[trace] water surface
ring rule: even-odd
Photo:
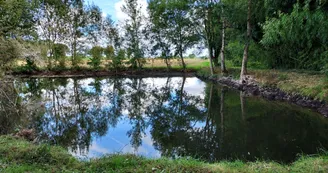
[[[256,97],[248,97],[241,92],[218,85],[203,82],[196,78],[173,77],[169,78],[88,78],[84,79],[72,78],[63,78],[51,79],[47,78],[31,79],[17,79],[7,83],[2,89],[3,93],[0,97],[0,134],[8,134],[22,128],[34,128],[40,141],[48,142],[66,147],[74,156],[90,158],[115,153],[131,153],[151,158],[158,158],[162,156],[173,158],[184,157],[191,157],[211,162],[222,160],[243,160],[247,161],[264,160],[271,160],[284,163],[289,163],[295,160],[299,154],[318,154],[319,150],[328,148],[328,120],[311,110],[279,102],[272,102]]]

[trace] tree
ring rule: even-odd
[[[225,32],[227,24],[226,25],[226,20],[224,16],[224,6],[225,5],[221,4],[222,14],[221,12],[222,18],[221,16],[222,24],[222,29],[221,33],[222,31],[221,40],[222,40],[220,53],[221,63],[221,72],[225,73],[227,72],[225,64],[225,44],[226,34]]]
[[[10,70],[13,63],[15,59],[22,57],[25,52],[21,51],[23,46],[22,43],[24,42],[23,38],[26,40],[33,40],[37,38],[36,29],[34,24],[37,20],[35,13],[36,9],[36,5],[34,1],[29,2],[25,0],[18,0],[14,1],[0,1],[0,17],[1,15],[0,24],[0,76],[2,76],[2,72],[6,70]]]
[[[84,37],[89,41],[85,41],[85,44],[94,45],[101,44],[97,42],[99,42],[101,38],[102,24],[102,14],[101,9],[97,6],[93,4],[92,4],[85,7],[86,9],[86,23],[83,29]]]
[[[243,57],[241,70],[240,77],[240,82],[242,83],[246,82],[245,79],[245,77],[247,73],[247,67],[248,55],[249,47],[251,39],[251,34],[252,30],[251,25],[251,11],[252,1],[250,0],[248,0],[248,4],[247,21],[247,36],[244,51]]]
[[[167,1],[159,0],[151,0],[150,2],[149,0],[148,11],[150,16],[149,19],[150,20],[149,25],[149,30],[147,34],[147,39],[149,39],[151,44],[152,44],[152,49],[151,51],[152,55],[158,56],[162,58],[163,58],[168,70],[169,70],[170,66],[170,60],[173,56],[173,53],[171,49],[171,44],[169,40],[169,36],[170,32],[168,24],[168,3]]]
[[[69,8],[67,17],[68,21],[66,23],[67,31],[68,33],[66,38],[69,46],[70,47],[71,61],[73,67],[76,67],[78,63],[77,53],[78,49],[78,47],[81,42],[80,37],[81,39],[84,35],[83,28],[85,27],[87,18],[85,9],[84,8],[83,0],[71,0],[69,4]]]
[[[124,26],[125,32],[125,40],[129,57],[130,59],[130,63],[133,68],[142,68],[142,67],[145,62],[144,57],[144,53],[142,45],[143,30],[142,26],[143,16],[141,12],[141,7],[139,3],[138,5],[138,0],[126,0],[124,1],[125,3],[123,7],[122,6],[122,10],[128,17],[128,18],[125,22]]]
[[[99,46],[94,46],[90,51],[89,53],[91,57],[90,60],[91,61],[87,63],[92,66],[94,69],[98,69],[100,68],[101,60],[102,60],[103,48]]]
[[[34,38],[37,36],[35,27],[34,23],[38,21],[35,15],[36,10],[38,5],[36,0],[29,1],[25,0],[16,0],[14,1],[0,1],[0,14],[1,18],[0,23],[0,36],[3,36],[9,38],[17,38],[21,36],[25,36],[30,38]]]
[[[52,62],[54,58],[54,44],[63,41],[67,32],[67,26],[66,28],[68,10],[69,5],[65,0],[66,4],[62,1],[46,0],[42,1],[40,5],[38,17],[40,18],[38,25],[40,29],[39,35],[40,34],[42,39],[46,41],[48,48],[49,52],[47,57],[48,61],[48,68],[51,69],[52,67]]]
[[[279,16],[266,21],[267,22],[263,25],[264,35],[261,42],[265,47],[273,56],[268,60],[271,68],[292,68],[314,70],[325,70],[325,66],[327,62],[328,49],[326,45],[328,44],[328,32],[324,29],[328,27],[328,16],[323,7],[320,5],[312,9],[311,8],[310,4],[304,6],[300,3],[294,4],[294,9],[289,13],[279,13]]]
[[[118,30],[114,24],[114,22],[111,17],[112,16],[107,15],[107,16],[103,21],[102,26],[102,30],[106,40],[108,44],[113,45],[117,48],[121,45],[121,39],[119,37]]]
[[[169,0],[167,6],[168,14],[168,25],[169,31],[168,29],[169,39],[170,43],[174,46],[175,54],[175,56],[179,56],[184,70],[186,69],[186,65],[184,61],[184,57],[183,55],[185,51],[195,45],[200,39],[199,35],[197,34],[195,29],[193,26],[191,19],[191,14],[190,9],[192,5],[189,0]]]
[[[221,10],[218,9],[219,1],[217,0],[195,0],[194,5],[195,10],[194,11],[193,18],[193,22],[197,24],[196,25],[197,32],[202,38],[208,50],[208,55],[210,63],[211,74],[213,75],[214,73],[214,66],[218,66],[218,55],[219,57],[222,41],[220,37],[221,29],[219,21],[220,21],[220,16]]]

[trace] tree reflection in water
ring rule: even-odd
[[[328,120],[308,110],[286,104],[266,101],[260,98],[248,97],[243,94],[227,88],[209,83],[193,84],[194,90],[190,88],[189,80],[198,81],[194,78],[118,78],[106,78],[70,79],[61,78],[51,79],[44,78],[36,79],[19,79],[5,83],[1,83],[0,98],[0,112],[1,134],[13,133],[17,128],[33,128],[37,131],[39,139],[63,146],[74,152],[86,154],[94,140],[104,138],[110,129],[120,129],[119,122],[126,122],[130,124],[128,132],[120,135],[128,136],[130,145],[137,151],[142,144],[146,135],[151,135],[152,145],[163,156],[174,158],[184,156],[189,156],[212,162],[224,159],[232,160],[237,159],[252,161],[259,159],[273,160],[281,162],[292,162],[300,152],[307,154],[317,153],[318,147],[328,148]]]

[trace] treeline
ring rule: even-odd
[[[251,0],[148,0],[147,15],[143,14],[138,0],[126,0],[122,10],[128,18],[117,26],[110,16],[104,17],[99,7],[93,4],[88,4],[81,0],[16,0],[16,1],[0,1],[0,47],[1,67],[7,68],[15,57],[24,56],[32,64],[31,60],[40,59],[45,60],[47,66],[50,70],[54,66],[65,66],[68,55],[71,67],[78,67],[81,59],[87,56],[91,57],[89,64],[97,69],[105,56],[108,60],[108,67],[118,69],[129,66],[133,68],[142,68],[145,62],[145,57],[162,57],[170,69],[170,59],[179,57],[183,68],[187,68],[184,57],[188,49],[207,50],[212,73],[214,73],[214,67],[219,66],[222,72],[226,72],[225,59],[231,61],[233,65],[242,67],[241,77],[247,73],[247,66],[267,68],[303,69],[328,72],[328,5],[327,0],[263,0],[259,1]]]

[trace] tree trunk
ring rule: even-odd
[[[213,70],[214,66],[213,68],[212,55],[213,57],[212,49],[211,49],[209,41],[208,42],[208,49],[209,57],[210,65],[211,75],[214,75],[214,68]]]
[[[248,0],[248,6],[247,23],[247,35],[246,42],[243,55],[242,66],[240,76],[240,81],[241,83],[245,83],[246,81],[244,80],[247,73],[247,65],[248,57],[249,47],[251,39],[251,0]]]
[[[222,34],[222,42],[220,55],[221,59],[221,71],[222,73],[226,73],[227,71],[226,72],[225,59],[225,22],[223,19]]]
[[[180,49],[180,56],[182,63],[182,65],[185,72],[186,69],[186,65],[184,61],[184,59],[182,49]]]

